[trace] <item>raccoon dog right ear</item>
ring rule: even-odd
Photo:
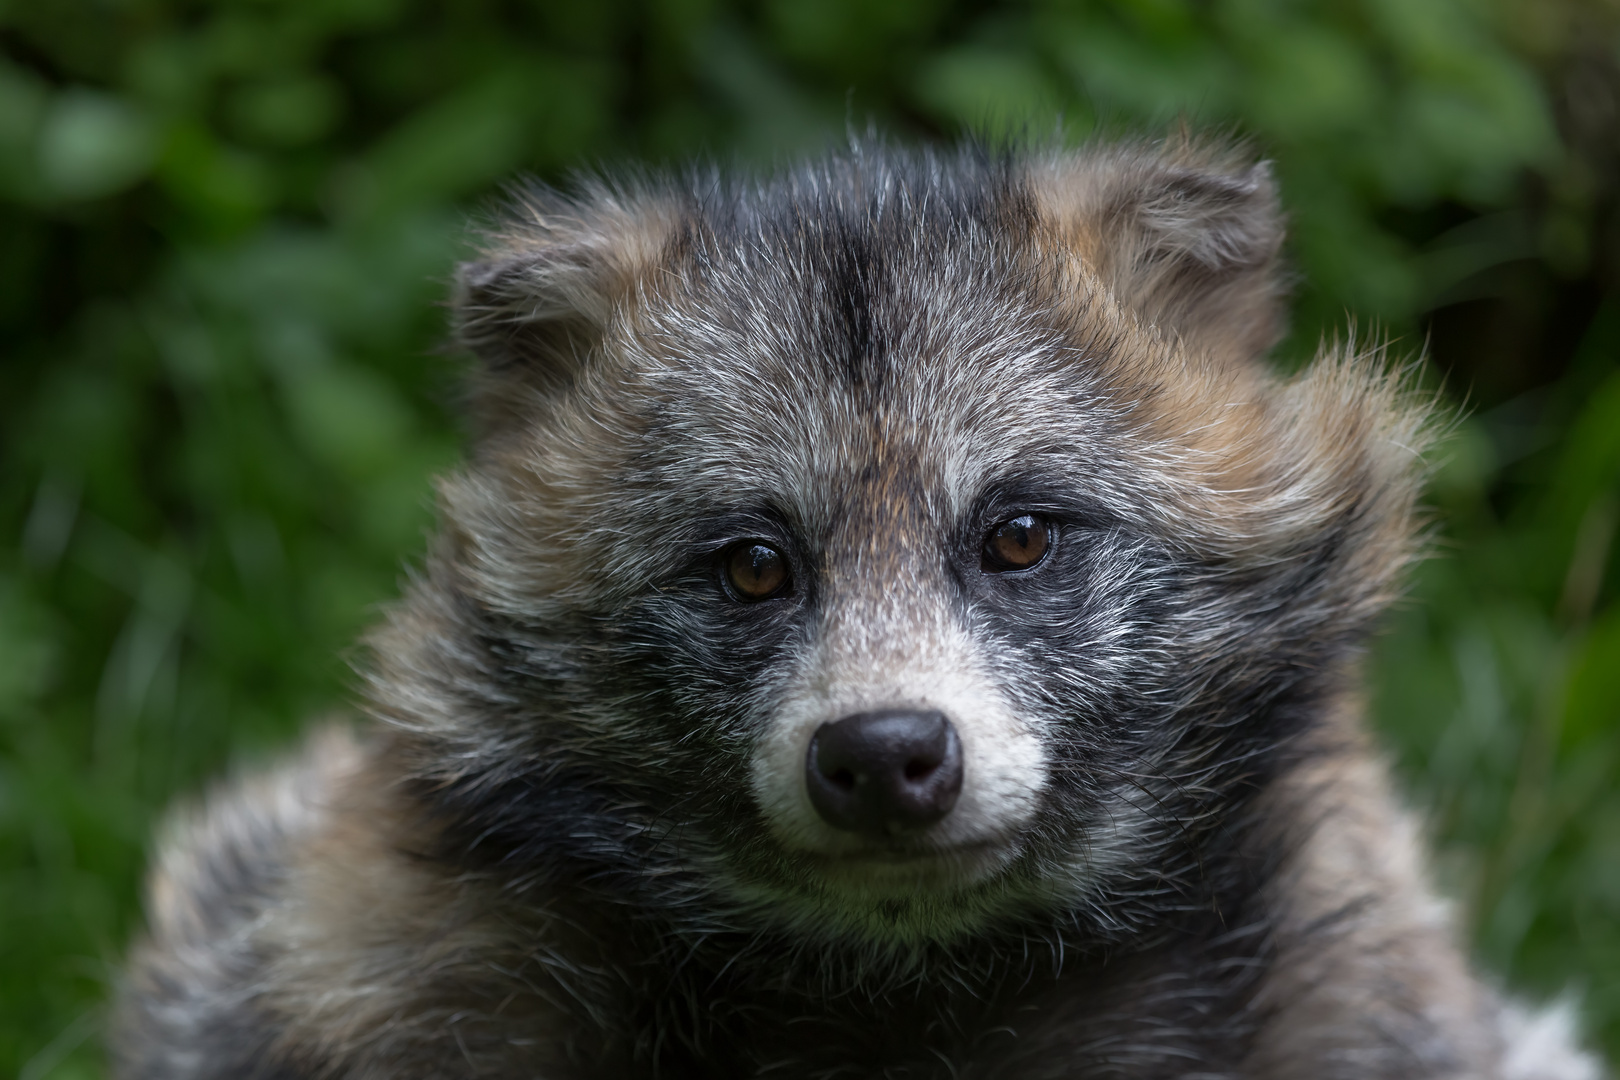
[[[1242,150],[1180,138],[1159,149],[1128,145],[1053,159],[1032,173],[1037,199],[1062,236],[1107,285],[1117,300],[1145,321],[1171,331],[1206,353],[1232,360],[1253,360],[1283,336],[1285,278],[1279,267],[1284,231],[1276,182],[1267,163],[1246,164]]]
[[[670,232],[666,217],[645,200],[598,186],[572,198],[539,187],[522,193],[506,220],[489,232],[483,256],[458,267],[452,298],[452,324],[456,342],[479,357],[495,382],[510,384],[512,380],[544,393],[554,393],[570,384],[642,274],[656,258]]]

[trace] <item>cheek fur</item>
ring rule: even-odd
[[[1068,538],[1060,559],[1042,578],[990,582],[975,606],[975,652],[986,659],[990,676],[1016,712],[1042,735],[1045,775],[1039,813],[1032,826],[1039,839],[1032,857],[1032,871],[1048,888],[1067,896],[1093,890],[1154,858],[1161,834],[1174,831],[1175,802],[1159,798],[1145,781],[1163,771],[1162,761],[1175,745],[1197,667],[1186,642],[1178,640],[1180,576],[1172,559],[1155,545],[1124,534],[1093,532]]]
[[[997,685],[1028,714],[1042,717],[1053,729],[1053,738],[1103,745],[1129,738],[1173,706],[1180,649],[1174,639],[1177,581],[1173,563],[1151,544],[1125,535],[1087,532],[1067,538],[1054,564],[1040,574],[1018,579],[991,579],[981,584],[974,606],[975,651],[986,659]]]
[[[687,820],[725,802],[740,819],[754,817],[746,795],[747,753],[780,689],[803,630],[797,609],[789,603],[742,605],[724,599],[708,580],[678,583],[625,605],[610,619],[596,673],[601,697],[618,703],[612,711],[626,719],[611,735],[627,762],[636,764],[660,790],[670,820]]]

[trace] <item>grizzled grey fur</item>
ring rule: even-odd
[[[441,531],[426,568],[370,640],[367,725],[319,734],[298,761],[224,789],[172,827],[152,879],[149,938],[136,950],[112,1040],[123,1080],[739,1078],[1596,1078],[1560,1013],[1532,1015],[1505,1004],[1470,973],[1358,713],[1357,658],[1410,559],[1431,411],[1371,350],[1338,345],[1288,380],[1262,363],[1280,333],[1282,221],[1270,172],[1217,147],[1182,140],[1059,151],[911,153],[871,144],[764,179],[711,172],[527,192],[459,276],[453,305],[459,340],[482,360],[471,400],[478,435],[466,466],[440,483]],[[923,825],[859,830],[832,818],[806,787],[828,725],[879,710],[947,725],[960,753],[960,788]],[[729,565],[759,547],[786,586],[740,594]],[[1011,565],[986,549],[1005,523],[1024,521],[1040,559]]]

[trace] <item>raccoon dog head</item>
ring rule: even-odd
[[[701,923],[879,941],[934,941],[1053,916],[1097,939],[1119,939],[1207,901],[1249,795],[1264,783],[1275,748],[1307,721],[1386,600],[1407,553],[1422,416],[1375,360],[1338,349],[1290,382],[1269,375],[1260,360],[1279,335],[1279,214],[1268,168],[1183,143],[999,156],[911,154],[870,146],[763,180],[704,173],[527,193],[457,281],[458,337],[484,361],[472,402],[481,433],[470,465],[442,485],[444,536],[430,571],[377,640],[376,709],[397,728],[421,795],[446,822],[454,856],[499,868],[517,885],[559,882]]]

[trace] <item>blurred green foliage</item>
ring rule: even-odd
[[[33,1080],[101,1075],[95,1028],[122,949],[138,925],[138,880],[154,818],[235,760],[265,754],[351,693],[343,657],[430,527],[428,476],[455,460],[455,365],[441,355],[443,286],[473,213],[502,180],[524,170],[554,180],[580,165],[712,155],[762,163],[829,144],[871,121],[902,138],[1001,133],[1161,131],[1181,119],[1245,134],[1278,163],[1302,285],[1282,363],[1297,363],[1352,313],[1393,330],[1469,408],[1434,487],[1438,550],[1372,658],[1375,710],[1415,802],[1433,820],[1445,886],[1460,900],[1484,964],[1533,998],[1578,991],[1590,1035],[1620,1055],[1620,623],[1612,561],[1620,501],[1620,225],[1620,10],[1599,0],[1035,0],[994,4],[929,0],[608,0],[595,4],[505,0],[12,0],[0,3],[0,897],[0,1071]]]

